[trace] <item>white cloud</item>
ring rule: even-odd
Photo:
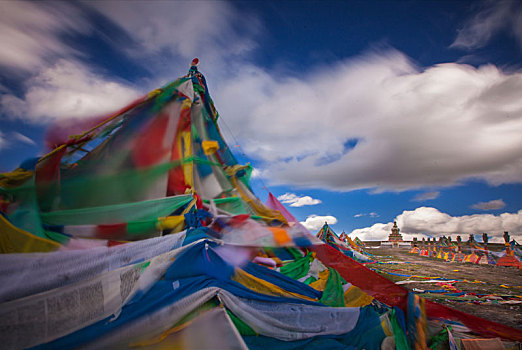
[[[431,192],[426,192],[418,194],[411,200],[414,201],[419,201],[432,200],[437,198],[440,196],[440,192],[438,191],[433,191]]]
[[[185,58],[189,58],[206,53],[212,53],[213,57],[221,51],[226,50],[226,55],[237,54],[250,50],[257,45],[251,37],[259,29],[260,23],[257,19],[245,13],[239,13],[232,5],[225,2],[160,1],[136,1],[123,4],[119,1],[105,1],[101,2],[87,3],[92,6],[111,19],[133,36],[149,54],[157,54],[166,49],[175,55],[180,55]]]
[[[96,24],[90,23],[90,15],[86,9],[90,8],[100,13],[122,29],[128,36],[124,39],[117,37],[112,33],[104,32],[99,38],[113,44],[120,53],[128,55],[138,61],[145,59],[167,66],[173,66],[173,58],[183,62],[183,67],[187,68],[192,58],[198,56],[210,65],[219,64],[222,69],[230,57],[242,57],[257,46],[255,35],[262,30],[261,23],[257,18],[245,13],[239,13],[231,4],[224,2],[156,1],[133,1],[129,2],[113,1],[94,2],[86,1],[80,5],[73,3],[59,2],[3,1],[0,6],[0,65],[21,70],[33,72],[54,63],[55,59],[83,56],[82,52],[63,38],[92,34],[96,29]],[[179,76],[179,70],[174,77]]]
[[[474,204],[471,206],[473,209],[486,210],[495,210],[503,208],[507,205],[506,204],[502,199],[496,199],[498,200],[493,200],[486,202],[481,202]]]
[[[15,96],[6,94],[0,97],[0,104],[6,115],[12,118],[22,118],[34,123],[44,123],[55,120],[70,118],[76,118],[101,115],[121,108],[139,96],[137,90],[120,82],[107,79],[102,76],[91,71],[84,65],[71,61],[59,60],[54,66],[43,70],[40,74],[30,79],[26,84],[28,88],[22,99]]]
[[[296,194],[292,193],[286,193],[284,194],[277,197],[277,198],[280,202],[285,203],[290,203],[296,199],[297,198],[298,198]]]
[[[332,225],[336,224],[338,220],[333,216],[323,216],[315,215],[316,214],[308,216],[304,222],[300,222],[302,225],[313,233],[317,231],[323,226],[325,222],[329,224],[327,225]]]
[[[141,63],[146,62],[149,67],[154,65],[153,75],[157,75],[160,69],[162,74],[155,79],[165,82],[180,75],[180,71],[188,70],[191,61],[195,56],[200,59],[202,70],[212,84],[226,76],[246,59],[257,46],[257,37],[263,30],[261,22],[258,18],[246,12],[239,12],[232,4],[222,1],[135,1],[122,3],[121,1],[106,1],[92,2],[84,3],[100,12],[123,29],[134,42],[134,45],[117,43],[118,49]]]
[[[518,241],[522,241],[522,209],[515,213],[503,213],[499,215],[485,214],[481,214],[458,216],[452,216],[446,213],[441,212],[435,208],[431,207],[420,207],[412,211],[405,211],[396,218],[397,223],[405,239],[410,239],[414,236],[420,239],[423,237],[439,237],[443,235],[451,235],[454,240],[458,234],[462,236],[463,240],[467,240],[468,234],[480,234],[485,231],[491,237],[490,242],[495,243],[499,243],[503,242],[502,236],[504,231],[508,231],[513,238]],[[378,223],[370,227],[353,230],[351,234],[359,237],[363,240],[387,240],[389,234],[394,223]]]
[[[259,169],[255,168],[252,168],[251,178],[257,178],[261,177],[262,173]]]
[[[13,132],[13,138],[23,143],[30,145],[36,145],[36,142],[28,137],[18,132]]]
[[[491,1],[483,3],[486,5],[478,11],[473,17],[467,20],[459,31],[457,37],[450,47],[460,48],[469,50],[483,47],[499,32],[506,30],[517,39],[520,46],[522,47],[522,6],[515,1]]]
[[[0,1],[0,8],[0,61],[0,65],[15,69],[28,70],[47,65],[47,60],[54,56],[73,55],[80,55],[81,53],[73,49],[61,40],[60,36],[72,33],[87,33],[92,29],[77,7],[65,2],[55,2],[51,3],[20,1]]]
[[[277,76],[257,67],[244,65],[213,94],[222,117],[231,128],[234,135],[240,135],[239,142],[247,155],[265,160],[264,168],[274,184],[290,184],[303,187],[342,190],[373,188],[377,191],[416,189],[425,187],[452,186],[468,179],[481,179],[495,185],[522,182],[522,104],[519,93],[522,89],[522,72],[505,73],[490,64],[477,68],[468,65],[451,63],[435,65],[422,71],[400,52],[391,49],[385,52],[374,52],[315,71],[294,76]],[[349,140],[359,140],[354,148],[345,146]]]
[[[393,225],[392,223],[385,224],[381,223],[376,223],[370,227],[359,229],[353,230],[350,234],[351,237],[357,237],[364,241],[382,241],[387,240],[390,233],[391,233],[391,229]]]
[[[9,136],[10,142],[8,140],[8,136],[7,138],[6,134],[1,131],[0,132],[0,150],[2,150],[8,148],[12,145],[13,141],[17,141],[30,145],[36,145],[36,142],[28,137],[18,132],[13,132],[9,133],[10,137]]]
[[[377,213],[375,212],[372,212],[368,213],[359,213],[354,215],[355,219],[356,218],[368,215],[368,216],[373,217],[377,217],[381,216]]]
[[[278,196],[277,199],[283,203],[288,204],[292,207],[300,207],[308,205],[316,205],[322,202],[321,200],[315,199],[309,196],[304,196],[300,197],[293,193],[285,193],[285,194]]]
[[[0,150],[4,149],[7,145],[8,144],[4,134],[3,134],[1,130],[0,133]]]
[[[136,92],[134,88],[108,78],[77,60],[85,54],[76,49],[69,39],[81,35],[98,34],[95,23],[90,23],[91,10],[97,11],[118,26],[127,37],[106,32],[98,38],[112,44],[114,49],[134,60],[136,64],[146,69],[155,68],[144,90],[157,87],[183,74],[194,56],[200,57],[203,66],[212,69],[204,70],[212,83],[212,76],[227,76],[229,70],[235,69],[233,61],[240,65],[256,46],[256,35],[262,31],[261,21],[247,13],[241,13],[232,5],[226,2],[150,1],[136,1],[125,3],[119,1],[87,2],[80,4],[14,1],[0,3],[0,65],[15,68],[12,72],[25,71],[33,76],[23,83],[27,88],[23,96],[10,94],[2,89],[1,101],[2,111],[7,117],[17,117],[40,123],[50,120],[104,113],[110,110],[124,106]]]

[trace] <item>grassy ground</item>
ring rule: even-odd
[[[406,281],[416,281],[411,283],[402,284],[405,288],[415,291],[426,298],[465,312],[522,330],[522,271],[515,268],[490,265],[480,265],[468,263],[449,263],[439,259],[423,257],[408,253],[408,249],[368,249],[380,261],[389,264],[371,264],[365,265],[393,282]],[[399,276],[395,274],[431,277],[441,277],[447,279],[460,280],[456,283],[446,283],[457,291],[467,292],[465,296],[451,296],[441,293],[422,293],[421,290],[440,290],[445,288],[436,282],[423,283],[424,278]]]

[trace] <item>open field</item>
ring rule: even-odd
[[[370,253],[374,254],[378,260],[388,264],[371,264],[365,265],[383,276],[402,285],[409,290],[414,290],[426,298],[465,312],[522,330],[522,270],[510,267],[505,267],[490,265],[482,265],[467,263],[449,263],[439,259],[423,257],[408,253],[409,249],[368,249]],[[425,283],[422,278],[400,276],[396,275],[408,275],[432,277],[439,277],[460,281],[445,283],[446,287],[442,285],[441,281]],[[450,293],[466,292],[466,295],[458,296],[451,296],[441,293],[422,293],[422,291],[433,290],[441,290],[445,288],[450,289]],[[408,280],[413,283],[399,283]]]

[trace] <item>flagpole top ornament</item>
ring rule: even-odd
[[[191,63],[191,65],[187,76],[190,77],[191,77],[195,76],[198,72],[197,66],[198,68],[199,64],[199,60],[198,58],[194,58]]]

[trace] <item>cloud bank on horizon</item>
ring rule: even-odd
[[[396,221],[404,240],[411,240],[414,236],[420,240],[423,238],[433,237],[437,238],[444,235],[451,236],[453,240],[460,234],[464,241],[469,234],[479,234],[485,231],[491,237],[490,243],[503,243],[503,231],[509,231],[512,239],[522,243],[522,209],[515,213],[503,213],[499,215],[485,214],[479,214],[459,216],[452,216],[446,213],[441,212],[437,209],[432,207],[420,207],[412,211],[403,211],[403,213],[397,216]],[[393,222],[387,223],[376,223],[370,227],[354,230],[349,234],[353,238],[358,237],[363,240],[372,241],[380,241],[387,240],[392,228]],[[481,238],[476,240],[480,242]]]
[[[252,13],[241,13],[231,4],[223,2],[129,2],[123,6],[117,1],[74,3],[0,2],[0,66],[21,83],[17,90],[0,85],[0,117],[43,126],[65,119],[87,117],[111,112],[151,89],[167,82],[165,76],[177,77],[195,55],[202,59],[201,69],[213,83],[212,94],[220,113],[248,156],[259,161],[259,173],[273,184],[341,191],[369,189],[375,192],[441,188],[462,184],[470,179],[484,181],[494,186],[522,182],[522,74],[520,70],[487,64],[476,67],[451,61],[423,68],[404,53],[390,46],[370,50],[327,66],[317,66],[303,72],[267,68],[254,63],[253,56],[265,31],[264,23]],[[520,213],[493,215],[487,214],[453,217],[434,208],[420,207],[413,211],[405,211],[396,218],[406,233],[457,231],[467,229],[473,232],[508,230],[521,232]],[[488,2],[463,24],[450,47],[467,51],[484,46],[501,31],[509,32],[522,48],[522,7],[513,2]],[[90,38],[95,36],[149,74],[132,82],[94,65],[89,54],[71,44],[71,37]],[[354,231],[362,240],[388,237],[390,222]],[[333,215],[312,214],[302,223],[312,231],[318,230],[326,221],[332,224],[338,221]],[[30,144],[35,141],[22,134],[9,134],[0,130],[0,150],[15,142]],[[290,194],[288,205],[298,207],[319,204],[322,199]],[[115,37],[103,33],[92,18],[102,19],[117,29]],[[503,201],[499,199],[475,204],[478,210],[501,209]],[[421,201],[436,199],[441,192],[429,190],[414,200]]]

